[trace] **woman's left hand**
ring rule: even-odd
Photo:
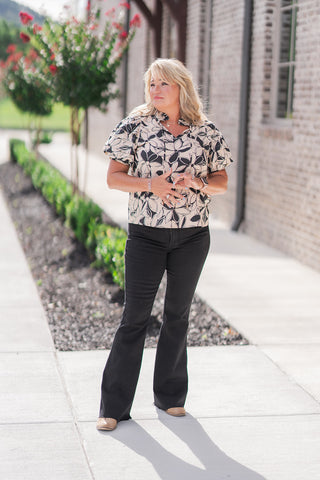
[[[187,172],[185,173],[177,174],[175,177],[173,182],[176,187],[187,190],[187,189],[192,188],[198,190],[202,188],[203,184],[200,178],[196,177],[192,174]]]
[[[182,173],[175,176],[174,181],[175,187],[180,190],[187,190],[191,188],[201,191],[210,196],[213,195],[223,194],[227,190],[228,178],[226,171],[223,169],[212,173],[207,176],[208,185],[205,186],[201,179],[198,177],[194,177],[190,172]]]

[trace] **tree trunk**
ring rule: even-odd
[[[76,107],[71,107],[71,178],[73,186],[74,193],[79,193],[79,166],[78,149],[80,142],[80,134],[81,122],[79,113],[79,109]]]

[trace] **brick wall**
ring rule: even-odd
[[[296,42],[296,62],[293,113],[292,121],[276,123],[269,114],[272,97],[272,58],[275,46],[270,38],[275,18],[274,1],[255,1],[253,40],[252,70],[247,187],[246,192],[246,210],[244,228],[247,233],[319,270],[320,266],[320,140],[319,132],[320,124],[320,63],[320,46],[319,35],[320,13],[318,0],[299,2]]]

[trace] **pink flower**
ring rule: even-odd
[[[23,43],[26,43],[30,42],[30,38],[29,35],[28,35],[23,32],[20,33],[20,38],[22,39]]]
[[[139,14],[135,14],[133,18],[131,20],[129,25],[131,26],[129,27],[134,27],[138,28],[141,27],[141,18]]]
[[[114,17],[116,10],[114,6],[113,8],[109,9],[105,14],[106,16],[110,16],[110,17],[114,18]]]
[[[8,56],[7,61],[6,60],[7,65],[11,65],[9,64],[14,63],[20,62],[19,61],[23,55],[23,53],[21,52],[14,52]]]
[[[123,41],[118,41],[115,46],[115,50],[120,52],[118,53],[116,58],[119,59],[121,59],[123,55],[123,51],[122,53],[123,47]]]
[[[122,24],[121,24],[117,22],[113,22],[112,25],[112,26],[118,30],[122,31],[123,29],[123,28]]]
[[[41,31],[42,29],[43,28],[39,25],[35,23],[33,26],[33,33],[34,35]]]
[[[52,64],[49,66],[49,69],[52,75],[55,75],[57,71],[57,66]]]
[[[14,44],[9,44],[7,48],[6,52],[10,54],[15,52],[16,50],[16,45]]]
[[[121,7],[123,7],[129,10],[130,8],[130,4],[127,2],[122,2],[118,5]]]
[[[55,59],[55,55],[53,52],[51,56],[50,55],[50,60],[54,60]]]
[[[28,68],[30,67],[32,63],[32,59],[28,56],[26,56],[25,58],[24,56],[24,60],[23,58],[26,67]]]
[[[123,32],[119,33],[119,39],[123,41],[127,39],[128,35],[129,34],[125,31],[121,31]]]
[[[28,24],[33,20],[33,16],[30,15],[30,14],[21,11],[19,14],[20,18],[21,21],[23,25],[27,25]]]
[[[38,58],[38,55],[36,51],[37,50],[31,49],[29,53],[29,55],[30,59],[34,60]]]

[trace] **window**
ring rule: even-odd
[[[278,57],[276,67],[276,88],[275,111],[275,118],[288,119],[292,118],[293,104],[294,77],[295,61],[296,24],[297,22],[297,0],[279,0],[279,25],[278,32],[279,36],[278,49]]]

